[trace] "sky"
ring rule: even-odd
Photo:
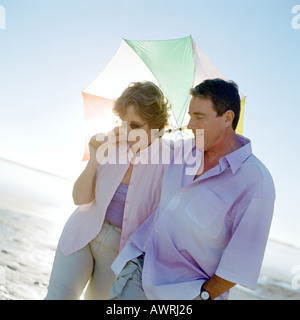
[[[273,177],[277,195],[271,236],[300,247],[300,201],[299,190],[300,136],[298,132],[300,113],[300,27],[300,18],[291,9],[300,4],[300,0],[209,0],[126,0],[53,0],[49,1],[31,0],[0,0],[0,70],[0,157],[73,179],[82,168],[83,142],[83,103],[81,93],[101,72],[119,48],[122,38],[134,40],[156,40],[180,38],[191,35],[200,48],[227,78],[235,81],[246,98],[244,121],[244,135],[252,140],[253,153],[266,165]],[[5,29],[3,18],[5,12]]]

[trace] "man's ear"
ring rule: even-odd
[[[228,110],[224,113],[225,121],[225,126],[227,127],[231,127],[235,116],[234,112],[232,110]]]

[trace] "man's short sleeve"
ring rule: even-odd
[[[273,214],[274,204],[274,199],[270,198],[253,198],[247,206],[241,206],[237,208],[235,214],[232,218],[234,220],[232,226],[233,224],[232,236],[221,258],[216,274],[220,277],[231,282],[239,284],[252,289],[255,289],[262,263]]]

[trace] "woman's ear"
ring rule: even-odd
[[[165,133],[164,129],[158,130],[160,129],[151,129],[151,130],[156,138],[161,138],[164,134]]]

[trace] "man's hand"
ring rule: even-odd
[[[235,286],[236,284],[232,282],[230,282],[216,275],[214,275],[214,276],[204,283],[202,287],[205,291],[209,292],[210,296],[210,297],[212,300],[214,299],[223,293]]]

